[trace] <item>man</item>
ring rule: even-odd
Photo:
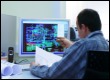
[[[68,40],[65,38],[59,37],[57,40],[62,46],[67,48],[63,57],[61,60],[55,63],[50,67],[44,66],[46,65],[42,66],[39,66],[33,62],[33,63],[30,64],[30,69],[32,74],[39,77],[47,79],[82,79],[84,75],[85,71],[87,54],[87,51],[92,50],[109,50],[109,47],[106,41],[103,36],[102,32],[101,31],[101,21],[99,15],[95,10],[89,9],[85,9],[83,10],[79,13],[77,17],[76,24],[77,26],[80,39],[81,40],[75,41],[77,42],[72,42]]]

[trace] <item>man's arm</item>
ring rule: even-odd
[[[67,52],[66,50],[67,54],[67,55],[62,58],[59,62],[54,63],[51,67],[43,66],[35,66],[35,65],[30,68],[32,69],[30,69],[32,74],[39,77],[45,79],[43,78],[48,79],[53,79],[64,78],[64,79],[68,78],[66,79],[71,78],[75,78],[79,76],[75,76],[79,74],[77,73],[81,70],[81,71],[80,75],[81,74],[80,78],[84,72],[83,73],[83,69],[82,71],[83,67],[85,67],[85,63],[86,63],[85,61],[86,57],[85,59],[86,53],[85,55],[86,50],[85,43],[83,46],[82,43],[76,43],[70,47],[69,48]]]
[[[63,47],[67,48],[71,46],[72,44],[73,46],[73,42],[63,37],[57,37],[57,40],[56,41],[60,43]]]

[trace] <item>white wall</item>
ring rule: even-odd
[[[87,8],[96,9],[94,10],[98,11],[99,14],[101,19],[102,25],[102,30],[104,34],[104,37],[109,40],[109,1],[66,1],[66,18],[71,20],[70,23],[71,27],[72,25],[76,27],[76,18],[78,14],[82,9]]]
[[[23,18],[30,18],[34,19],[39,18],[64,18],[66,17],[65,12],[66,14],[65,9],[65,5],[62,4],[65,4],[65,1],[1,1],[1,13],[4,14],[12,15]]]
[[[1,51],[7,54],[8,53],[8,49],[9,47],[13,47],[15,51],[16,46],[15,43],[16,45],[16,16],[12,16],[3,14],[1,14]]]

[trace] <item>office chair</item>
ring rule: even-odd
[[[87,56],[87,62],[85,74],[83,78],[86,79],[109,79],[109,51],[88,51]]]
[[[70,39],[71,41],[75,41],[76,37],[75,31],[74,30],[71,26],[70,28]]]

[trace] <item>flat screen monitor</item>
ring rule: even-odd
[[[64,48],[56,41],[57,37],[65,37],[69,39],[70,39],[69,32],[70,34],[69,25],[69,20],[67,19],[21,19],[20,28],[19,26],[20,30],[20,37],[19,35],[20,39],[19,44],[20,44],[19,49],[20,53],[19,51],[19,56],[34,56],[35,54],[36,45],[37,46],[41,48],[42,48],[42,49],[55,54],[63,54],[64,52]]]

